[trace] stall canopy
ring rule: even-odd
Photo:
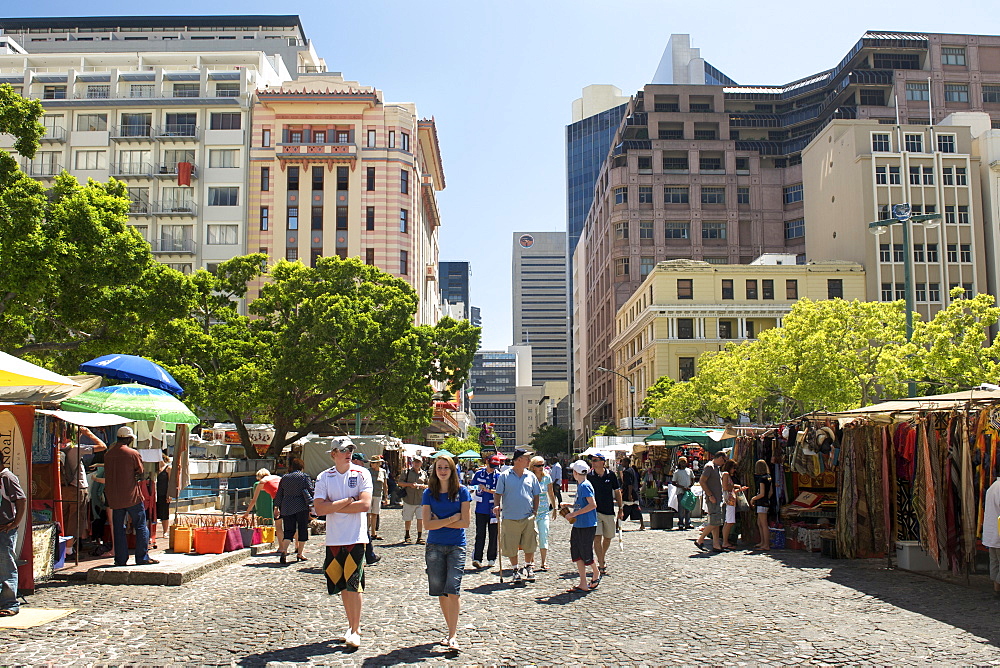
[[[733,446],[733,438],[726,438],[725,430],[713,428],[665,427],[661,427],[643,440],[647,444],[663,444],[669,446],[695,443],[701,446],[711,454]]]
[[[927,411],[940,411],[961,408],[970,403],[985,402],[1000,402],[1000,390],[984,390],[974,389],[952,393],[895,400],[840,412],[832,414],[845,424],[858,417],[877,418],[881,416],[888,419],[892,416]]]
[[[101,413],[91,413],[55,410],[38,410],[37,413],[54,416],[59,419],[69,423],[90,428],[94,428],[126,424],[134,422],[133,419],[113,414]]]
[[[75,383],[71,385],[64,384],[35,387],[0,387],[0,401],[38,405],[56,405],[65,400],[82,393],[100,387],[103,378],[95,375],[77,375],[68,377]]]
[[[22,389],[29,388],[36,389],[41,386],[66,385],[78,385],[75,381],[65,376],[55,373],[44,368],[0,351],[0,388]]]

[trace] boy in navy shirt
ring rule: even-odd
[[[477,491],[478,501],[475,506],[476,534],[473,555],[473,566],[478,569],[482,567],[483,552],[488,538],[487,557],[487,567],[494,567],[497,556],[497,547],[498,525],[493,513],[494,503],[494,496],[498,475],[497,467],[500,463],[500,458],[494,455],[485,458],[485,466],[478,469],[473,476],[471,483],[472,488]]]

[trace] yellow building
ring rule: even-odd
[[[795,255],[765,255],[749,265],[719,265],[693,260],[673,260],[660,262],[616,315],[612,351],[615,371],[626,377],[636,388],[635,404],[637,411],[646,395],[647,388],[663,375],[685,381],[695,375],[698,356],[707,351],[721,350],[729,343],[756,338],[760,331],[778,326],[797,300],[804,297],[814,300],[834,298],[866,300],[865,273],[861,264],[843,261],[814,262],[804,265],[795,265]],[[630,415],[628,382],[615,375],[616,389],[615,422]]]

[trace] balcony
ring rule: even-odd
[[[149,215],[151,209],[149,201],[141,200],[130,200],[129,215],[132,216],[144,216]]]
[[[152,141],[153,137],[151,125],[114,125],[110,134],[110,138],[115,141]]]
[[[353,143],[300,143],[277,143],[277,158],[282,159],[300,159],[305,158],[310,160],[323,159],[329,159],[333,161],[345,161],[357,159],[357,145]]]
[[[168,124],[161,126],[156,126],[153,130],[153,136],[162,141],[188,141],[197,140],[200,133],[200,129],[197,125],[189,124]]]
[[[192,239],[176,239],[169,237],[158,239],[154,239],[150,243],[153,254],[196,254],[196,242]]]
[[[172,163],[162,163],[158,165],[154,171],[156,178],[171,178],[176,179],[178,173],[177,162]],[[197,165],[192,162],[191,177],[193,179],[198,178],[198,172]]]
[[[24,165],[24,172],[29,176],[39,178],[51,178],[61,173],[64,169],[62,165],[50,162],[43,162],[41,163],[28,163]]]
[[[154,215],[159,216],[192,217],[197,216],[197,208],[196,204],[190,201],[179,201],[168,200],[166,201],[157,201],[152,203],[152,211]]]
[[[150,163],[141,162],[127,162],[125,163],[111,163],[109,170],[110,175],[117,178],[150,178],[152,171]]]
[[[45,126],[46,133],[38,139],[41,143],[64,142],[66,141],[66,129],[60,126]]]

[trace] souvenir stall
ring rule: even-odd
[[[917,570],[947,569],[959,575],[973,571],[983,522],[983,497],[995,478],[1000,458],[1000,392],[976,390],[890,402],[837,414],[844,428],[837,482],[842,500],[838,507],[836,544],[840,557],[896,557],[899,567]]]

